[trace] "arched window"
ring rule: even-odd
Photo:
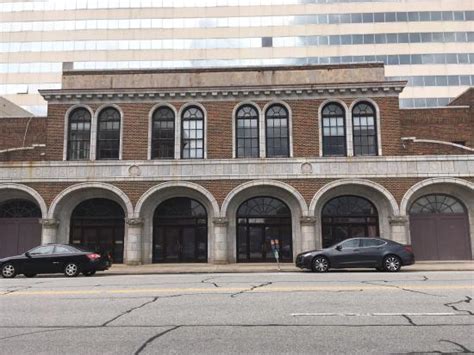
[[[13,200],[8,200],[0,204],[0,218],[40,218],[42,214],[40,208],[33,202],[27,200],[19,199],[11,199]]]
[[[352,112],[353,130],[353,143],[354,155],[377,155],[377,147],[378,145],[377,140],[376,117],[376,113],[374,107],[370,104],[366,102],[361,102],[354,107]]]
[[[266,157],[289,157],[289,117],[288,110],[282,105],[276,104],[269,107],[266,111],[265,117],[266,119]]]
[[[371,202],[364,198],[356,196],[341,196],[332,199],[323,207],[322,215],[323,247],[328,247],[341,241],[349,238],[358,237],[379,237],[378,222],[378,213],[376,208]]]
[[[280,250],[280,260],[286,262],[292,262],[292,237],[291,212],[288,206],[283,202],[276,198],[263,196],[252,198],[242,203],[237,210],[237,262],[266,262],[275,260],[272,251],[272,243],[278,243]]]
[[[424,196],[416,200],[413,204],[410,209],[410,214],[422,215],[433,214],[461,214],[465,212],[463,205],[456,199],[450,196],[441,194],[433,194]]]
[[[87,160],[90,156],[90,146],[91,124],[91,114],[86,108],[77,108],[71,112],[68,118],[68,131],[67,154],[67,160]]]
[[[207,212],[204,206],[196,200],[185,197],[176,197],[164,201],[155,210],[153,222],[153,262],[207,262],[208,248]]]
[[[97,155],[96,159],[100,160],[103,159],[119,159],[120,151],[120,137],[121,119],[119,111],[109,106],[101,111],[98,118],[97,139]]]
[[[255,107],[248,105],[243,105],[236,111],[236,157],[241,158],[259,158],[259,114]]]
[[[200,159],[204,158],[204,115],[201,109],[196,106],[191,106],[186,108],[182,114],[181,148],[181,157],[184,159]]]
[[[163,106],[155,110],[152,119],[152,131],[151,154],[151,159],[170,159],[174,158],[175,136],[175,116],[173,111],[170,107]]]
[[[344,109],[340,104],[334,103],[330,103],[325,105],[322,111],[322,132],[323,154],[325,156],[346,156],[346,143],[345,120],[345,113]]]

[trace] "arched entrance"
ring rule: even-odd
[[[280,260],[284,262],[291,262],[293,258],[292,255],[292,236],[291,213],[290,209],[285,203],[278,199],[270,197],[257,197],[244,201],[237,210],[237,262],[265,262],[274,261],[274,257],[271,249],[271,240],[278,240],[280,247]]]
[[[125,215],[123,209],[118,203],[108,199],[102,198],[94,198],[83,201],[74,208],[71,216],[70,235],[70,243],[76,245],[80,245],[88,249],[103,252],[110,252],[115,263],[123,263],[124,241],[124,219]]]
[[[443,194],[430,194],[418,198],[411,206],[409,211],[410,217],[410,226],[411,240],[415,255],[418,260],[470,260],[472,255],[469,237],[468,215],[466,209],[460,201],[451,196]]]
[[[10,199],[0,204],[0,258],[20,254],[32,248],[41,244],[41,225],[38,220],[42,215],[39,207],[35,203],[28,200],[20,199]]]
[[[328,247],[341,241],[349,238],[358,237],[379,237],[379,229],[378,212],[373,203],[366,199],[361,197],[347,195],[334,198],[328,201],[324,206],[322,210],[322,226],[323,248]]]
[[[175,197],[162,202],[155,210],[153,221],[153,263],[165,262],[169,263],[188,262],[207,262],[208,252],[208,243],[207,212],[204,206],[196,200],[184,197]]]

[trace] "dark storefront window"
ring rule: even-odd
[[[292,262],[292,239],[291,212],[287,205],[278,199],[270,197],[257,197],[245,201],[239,208],[237,212],[237,262],[267,262],[275,260],[271,247],[271,240],[278,240],[280,248],[280,260],[284,262]]]
[[[333,199],[326,203],[323,209],[322,214],[323,247],[328,247],[348,238],[361,237],[379,237],[378,214],[377,210],[371,202],[364,198],[356,196],[341,196]]]
[[[205,207],[199,202],[193,199],[182,197],[177,197],[165,201],[158,206],[155,210],[153,224],[154,228],[153,237],[153,262],[157,263],[162,262],[207,262],[207,213]]]

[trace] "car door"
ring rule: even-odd
[[[54,253],[52,263],[53,271],[51,272],[57,273],[61,273],[64,271],[65,265],[69,262],[74,261],[75,250],[70,247],[66,245],[56,245],[54,249]]]
[[[386,242],[380,239],[374,238],[362,238],[360,247],[358,255],[359,257],[358,262],[361,267],[375,267],[378,265],[378,261],[383,253],[383,248]]]
[[[49,273],[53,272],[53,265],[52,263],[54,247],[53,245],[47,245],[45,246],[41,246],[33,249],[28,252],[29,257],[24,261],[23,272],[26,273],[34,274]]]
[[[359,260],[360,242],[360,238],[352,238],[354,239],[349,239],[338,244],[332,258],[331,263],[334,267],[353,267],[358,265],[357,262]]]

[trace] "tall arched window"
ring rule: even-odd
[[[288,110],[282,105],[276,104],[271,106],[267,109],[265,114],[266,122],[266,157],[289,157],[289,117]]]
[[[354,155],[377,155],[377,140],[376,117],[375,109],[372,105],[366,102],[361,102],[354,107],[352,112],[353,128],[353,141]]]
[[[368,200],[361,197],[348,195],[346,196],[340,196],[332,199],[325,204],[322,211],[322,219],[323,247],[327,247],[346,239],[356,237],[379,237],[378,216],[378,212],[375,206]]]
[[[241,158],[259,158],[259,114],[255,107],[248,105],[243,105],[236,111],[236,157]]]
[[[68,131],[67,154],[67,160],[87,160],[90,156],[90,146],[91,124],[91,114],[86,108],[77,108],[70,113],[68,120]]]
[[[101,111],[98,118],[97,139],[97,154],[96,159],[100,160],[103,159],[119,159],[120,151],[120,133],[121,119],[119,111],[109,106]]]
[[[322,132],[323,154],[325,156],[346,156],[346,144],[345,121],[345,113],[344,109],[340,104],[334,103],[330,103],[325,105],[322,111]]]
[[[152,119],[152,131],[151,154],[151,159],[170,159],[174,158],[175,134],[175,116],[173,111],[170,107],[163,106],[155,110]]]
[[[191,106],[186,108],[182,114],[181,148],[181,157],[184,159],[200,159],[204,158],[204,115],[202,110],[196,106]]]

